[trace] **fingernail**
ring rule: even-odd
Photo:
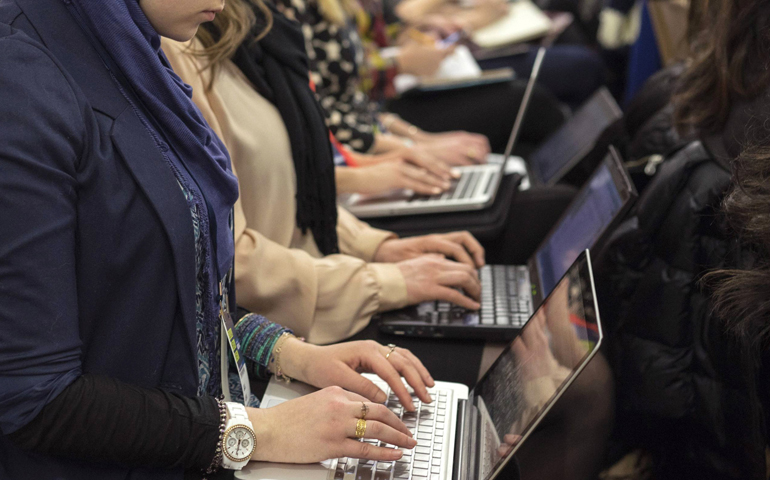
[[[432,190],[433,195],[434,194],[438,194],[441,193],[442,190],[440,188],[436,187],[435,186]]]
[[[417,440],[413,439],[415,438],[410,438],[408,443],[412,448],[417,445]]]
[[[443,185],[445,189],[447,189],[451,187],[451,183],[449,182],[445,182],[441,185]]]
[[[450,171],[451,175],[455,178],[457,178],[461,177],[461,172],[457,169],[451,169]]]

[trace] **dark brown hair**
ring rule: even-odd
[[[193,54],[206,59],[206,69],[210,69],[210,80],[206,88],[211,89],[217,71],[225,61],[230,60],[241,44],[247,39],[254,29],[259,26],[260,30],[253,41],[258,41],[266,35],[272,27],[273,21],[272,13],[262,0],[228,0],[225,9],[219,13],[213,23],[215,28],[221,33],[217,40],[207,28],[199,28],[196,37],[203,45],[202,49],[193,50]],[[253,7],[257,7],[259,18]]]
[[[733,102],[743,99],[753,99],[764,91],[770,84],[770,2],[765,0],[692,0],[689,33],[691,56],[688,67],[681,79],[674,97],[676,107],[674,119],[680,133],[710,134],[719,132],[725,125]]]
[[[727,323],[729,327],[751,343],[770,340],[770,147],[765,146],[748,149],[736,160],[734,172],[734,187],[724,202],[724,209],[732,227],[749,250],[754,258],[754,265],[744,270],[725,270],[711,273],[704,277],[705,284],[713,288],[713,303],[716,311]]]

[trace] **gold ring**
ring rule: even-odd
[[[390,350],[385,356],[386,359],[390,358],[389,357],[394,351],[397,347],[393,344],[389,344],[386,346],[390,348]]]
[[[475,159],[478,153],[477,149],[473,147],[472,147],[470,148],[469,148],[466,155],[470,158],[474,158]]]
[[[367,426],[366,425],[366,420],[364,419],[358,419],[357,422],[356,426],[355,437],[359,439],[363,439],[365,436]]]
[[[362,401],[361,416],[361,420],[365,420],[367,415],[369,411],[369,407],[363,402]]]

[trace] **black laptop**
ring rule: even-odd
[[[622,111],[608,90],[602,87],[577,110],[557,131],[552,134],[519,166],[518,170],[525,170],[527,175],[522,184],[526,189],[527,184],[534,186],[553,185],[559,182],[593,150],[605,130],[622,117]]]
[[[378,316],[380,329],[386,333],[411,336],[479,338],[490,340],[505,340],[513,338],[533,312],[583,250],[597,247],[614,224],[620,222],[638,196],[616,150],[610,146],[609,152],[532,256],[526,265],[487,265],[479,270],[482,287],[481,310],[471,311],[444,301],[424,302],[418,305],[383,313]]]

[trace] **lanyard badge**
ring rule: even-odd
[[[229,310],[228,293],[228,287],[232,272],[232,268],[226,277],[220,283],[219,287],[220,291],[219,300],[220,305],[219,314],[221,326],[221,335],[222,351],[220,355],[221,363],[222,391],[226,401],[231,401],[229,385],[229,367],[227,351],[229,350],[235,362],[242,391],[244,404],[248,405],[251,397],[250,384],[245,359],[240,352],[240,341],[234,336],[234,323]]]

